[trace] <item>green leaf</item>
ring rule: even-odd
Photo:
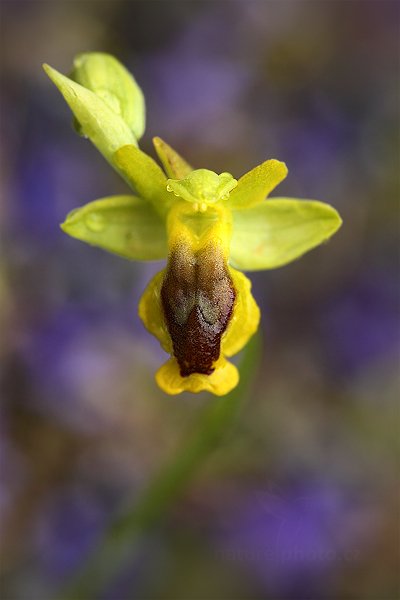
[[[113,161],[116,167],[126,180],[140,196],[152,202],[156,209],[160,214],[164,214],[167,208],[171,203],[170,194],[166,190],[167,179],[162,170],[152,158],[133,145],[126,145],[118,150],[113,157]]]
[[[318,201],[281,198],[274,198],[247,210],[239,211],[233,211],[233,235],[231,243],[231,264],[239,269],[248,270],[272,269],[287,264],[328,239],[337,231],[342,222],[340,216],[334,208],[327,204]]]
[[[111,164],[114,152],[123,145],[130,144],[137,145],[136,139],[132,131],[122,117],[114,112],[104,101],[93,92],[89,90],[55,70],[48,65],[43,65],[44,70],[63,96],[79,123],[84,135],[89,138],[92,142]]]
[[[123,195],[99,199],[71,212],[61,226],[64,232],[75,238],[123,257],[134,260],[157,260],[167,257],[167,243],[164,223],[149,204],[144,200],[134,196]]]
[[[113,56],[105,53],[93,52],[80,54],[75,58],[72,72],[70,76],[73,80],[96,94],[115,114],[120,115],[138,140],[141,138],[145,129],[145,105],[143,93],[130,72]]]
[[[158,156],[168,176],[175,179],[183,179],[193,170],[191,166],[170,146],[159,137],[153,137],[153,143]]]
[[[236,187],[231,193],[228,204],[231,208],[237,210],[246,209],[263,201],[266,197],[286,176],[288,172],[286,164],[277,160],[272,159],[266,161],[248,172],[240,178]]]

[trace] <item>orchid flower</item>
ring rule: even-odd
[[[138,143],[145,129],[145,107],[143,95],[133,76],[112,56],[101,53],[88,53],[77,56],[69,78],[47,65],[43,68],[63,96],[74,115],[76,129],[93,143],[134,192],[100,199],[72,211],[60,227],[72,237],[132,260],[167,260],[166,265],[149,283],[139,303],[139,314],[146,328],[156,337],[170,357],[156,374],[157,384],[168,394],[206,390],[217,395],[224,395],[237,385],[239,378],[238,369],[228,359],[242,349],[259,326],[260,312],[251,292],[251,281],[241,272],[276,268],[287,264],[330,238],[341,225],[340,215],[329,205],[318,201],[287,198],[266,198],[287,175],[286,164],[277,160],[267,160],[238,179],[226,172],[218,174],[208,169],[194,169],[170,146],[158,137],[153,139],[154,147],[163,168],[151,157],[138,148]]]

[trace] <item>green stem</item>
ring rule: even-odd
[[[179,494],[183,491],[203,461],[218,444],[223,436],[235,420],[257,365],[260,352],[260,337],[255,335],[244,352],[240,367],[241,377],[239,385],[228,395],[212,400],[204,409],[194,429],[190,433],[173,459],[157,475],[136,501],[131,510],[115,518],[105,533],[103,538],[88,560],[60,596],[64,600],[91,600],[132,560],[132,556],[143,534],[156,524]]]

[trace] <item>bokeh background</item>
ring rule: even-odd
[[[399,361],[398,210],[399,182],[399,3],[389,1],[237,0],[231,1],[1,1],[2,174],[0,295],[1,439],[2,597],[6,600],[52,600],[96,546],[116,511],[132,504],[154,475],[174,454],[184,434],[208,404],[219,401],[205,394],[167,397],[156,387],[153,374],[165,357],[136,315],[139,297],[160,264],[130,263],[66,237],[57,227],[69,210],[97,198],[127,190],[93,147],[74,133],[65,102],[40,69],[43,61],[68,74],[75,54],[97,49],[114,53],[134,73],[147,98],[148,127],[141,148],[153,154],[151,136],[160,135],[196,166],[239,175],[272,156],[288,163],[289,175],[277,195],[321,199],[338,208],[345,223],[333,240],[286,268],[252,275],[254,293],[262,309],[262,360],[235,427],[212,454],[157,526],[144,537],[139,554],[99,597],[108,599],[269,600],[394,600],[399,597],[398,474],[396,423]]]

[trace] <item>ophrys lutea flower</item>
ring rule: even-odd
[[[171,356],[155,375],[159,386],[169,394],[206,390],[218,395],[226,394],[238,383],[238,369],[227,359],[240,351],[258,328],[260,313],[252,294],[250,281],[241,271],[269,269],[285,265],[326,240],[341,226],[341,218],[331,206],[317,201],[286,198],[266,199],[268,195],[286,176],[287,168],[283,162],[269,159],[238,179],[227,173],[218,174],[206,169],[194,169],[176,152],[158,137],[153,140],[156,152],[164,169],[137,147],[144,130],[145,112],[143,95],[132,76],[114,57],[100,53],[89,53],[76,57],[71,77],[66,77],[45,64],[47,74],[63,95],[74,114],[77,131],[90,139],[134,191],[135,195],[114,196],[97,200],[71,212],[61,227],[69,235],[129,259],[138,260],[167,259],[166,267],[154,277],[145,290],[139,304],[139,314],[146,328],[159,339],[162,346]]]

